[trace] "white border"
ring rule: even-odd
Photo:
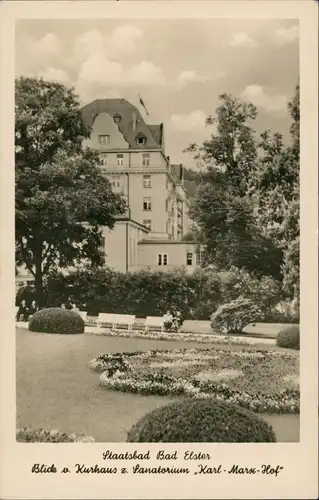
[[[7,499],[77,498],[81,499],[102,498],[179,498],[318,498],[318,475],[318,403],[317,274],[317,207],[318,125],[317,120],[318,96],[317,3],[311,0],[291,1],[232,1],[138,2],[132,1],[46,2],[10,1],[0,4],[0,30],[1,36],[0,53],[1,125],[0,132],[1,183],[1,209],[0,230],[1,252],[0,274],[1,284],[1,393],[2,401],[1,409],[0,497]],[[82,462],[88,464],[103,463],[101,455],[108,447],[117,452],[136,448],[125,443],[82,445],[20,445],[15,442],[15,369],[14,316],[14,158],[13,140],[14,118],[14,23],[16,18],[34,19],[57,18],[79,19],[116,18],[128,19],[151,18],[163,19],[170,18],[271,18],[300,19],[301,145],[301,400],[301,432],[300,443],[254,444],[229,445],[225,444],[208,444],[190,447],[202,451],[209,450],[218,463],[229,465],[236,463],[252,466],[263,463],[284,465],[284,469],[277,478],[270,476],[144,476],[126,476],[124,481],[120,476],[47,476],[31,475],[30,470],[33,463],[40,462],[49,464],[54,462],[59,466]],[[141,450],[165,448],[157,445],[139,445]],[[190,448],[186,445],[178,445],[179,452]],[[165,445],[166,450],[178,448],[173,445]]]

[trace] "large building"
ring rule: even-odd
[[[200,263],[200,254],[196,245],[182,241],[189,228],[189,203],[185,191],[182,165],[172,165],[169,156],[165,154],[164,125],[147,125],[137,108],[124,99],[98,99],[87,105],[82,109],[84,120],[92,129],[91,136],[83,144],[99,152],[101,167],[110,181],[114,191],[122,195],[126,200],[128,208],[126,215],[118,219],[113,230],[104,229],[106,265],[120,271],[132,271],[144,268],[167,270],[184,266],[191,273]]]
[[[84,121],[93,129],[90,138],[82,144],[98,151],[100,156],[101,167],[110,181],[114,192],[120,193],[126,200],[128,209],[126,214],[118,218],[113,229],[104,228],[105,256],[105,265],[121,272],[136,271],[144,268],[166,271],[183,267],[190,273],[200,265],[202,254],[197,245],[182,241],[189,228],[189,203],[185,191],[182,165],[172,165],[169,157],[165,154],[164,125],[147,125],[137,108],[124,99],[98,99],[82,108]],[[25,283],[33,279],[22,265],[17,276],[17,283]]]

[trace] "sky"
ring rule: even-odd
[[[182,162],[187,166],[195,167],[195,163],[189,154],[181,152],[191,143],[201,143],[212,134],[211,128],[205,126],[205,117],[214,113],[219,102],[219,95],[225,92],[255,104],[259,110],[255,126],[258,133],[267,129],[282,133],[288,140],[289,122],[286,105],[292,96],[299,77],[299,29],[297,20],[268,19],[243,20],[209,19],[127,20],[101,19],[97,20],[19,20],[16,26],[16,76],[31,76],[60,81],[68,86],[74,86],[83,105],[97,98],[122,97],[138,106],[147,122],[151,124],[164,123],[166,154],[170,156],[173,164]],[[140,93],[149,113],[149,117],[137,103]]]

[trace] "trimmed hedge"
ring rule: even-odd
[[[25,428],[16,430],[16,441],[24,443],[34,442],[49,443],[61,443],[82,442],[84,443],[95,442],[95,439],[93,437],[81,435],[81,436],[74,434],[69,434],[64,433],[54,430],[49,431],[42,429],[32,429],[27,427]]]
[[[277,336],[276,341],[277,346],[285,348],[295,349],[296,350],[300,350],[300,331],[299,326],[288,326],[279,332]]]
[[[209,320],[211,315],[223,304],[231,302],[241,296],[258,304],[262,312],[262,316],[268,315],[268,322],[275,306],[282,299],[280,284],[272,278],[266,277],[257,278],[249,275],[246,271],[233,268],[227,271],[219,271],[213,268],[199,269],[189,275],[182,268],[171,272],[151,271],[147,269],[129,273],[122,273],[106,268],[101,269],[85,268],[66,275],[59,273],[50,276],[44,286],[43,295],[43,302],[48,307],[59,307],[62,303],[67,304],[75,303],[79,309],[87,311],[89,316],[94,316],[101,312],[108,313],[116,313],[123,312],[141,317],[152,316],[162,316],[166,311],[168,307],[172,310],[177,309],[181,311],[183,319]],[[290,323],[289,315],[283,322]],[[23,291],[18,298],[23,299]]]
[[[174,403],[154,410],[143,417],[131,428],[127,435],[127,442],[161,442],[165,443],[192,442],[247,443],[252,442],[276,442],[276,436],[271,426],[265,421],[253,413],[236,405],[217,400],[200,399],[192,400],[187,400],[180,402]]]
[[[48,309],[43,309],[35,313],[31,318],[29,322],[29,330],[44,333],[69,334],[77,334],[84,333],[85,327],[83,319],[75,312],[60,308],[46,308]]]

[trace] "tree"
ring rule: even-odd
[[[297,86],[293,97],[288,106],[288,110],[292,123],[290,128],[291,138],[291,144],[285,148],[280,134],[271,135],[269,131],[262,134],[259,146],[261,152],[259,166],[254,179],[255,191],[256,214],[257,222],[262,232],[273,240],[283,253],[283,260],[281,266],[283,281],[283,288],[289,298],[299,298],[299,236],[300,232],[299,223],[299,190],[300,168],[299,135],[300,123],[299,100],[299,86]]]
[[[15,196],[16,220],[16,257],[17,265],[24,263],[34,277],[37,300],[42,303],[43,279],[54,270],[81,263],[85,260],[97,266],[103,262],[102,241],[102,226],[113,228],[116,216],[124,212],[126,204],[119,196],[113,193],[109,182],[104,176],[99,166],[99,160],[96,152],[82,148],[82,140],[90,136],[90,130],[83,121],[78,99],[73,90],[60,84],[32,78],[18,78],[15,83],[16,104],[15,109],[15,161],[16,165]]]
[[[262,234],[256,222],[255,212],[253,179],[258,165],[258,144],[251,123],[255,120],[257,113],[255,106],[250,103],[246,103],[223,93],[220,97],[221,102],[216,111],[216,117],[207,117],[207,123],[215,125],[216,133],[200,147],[192,144],[188,150],[197,152],[197,157],[206,167],[206,174],[204,174],[191,207],[191,216],[201,229],[211,262],[221,268],[242,267],[258,275],[270,275],[278,279],[280,272],[280,267],[282,259],[282,253],[267,235]]]

